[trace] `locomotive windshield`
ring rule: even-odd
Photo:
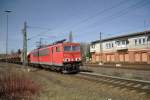
[[[80,51],[80,46],[72,46],[72,51]]]
[[[64,51],[80,51],[80,46],[64,46]]]
[[[64,46],[64,51],[72,51],[71,48],[71,46]]]

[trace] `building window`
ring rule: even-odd
[[[148,36],[147,41],[150,41],[150,36]]]
[[[135,39],[135,45],[137,45],[137,39]]]
[[[141,39],[139,39],[139,44],[143,44],[141,42]]]
[[[108,48],[108,44],[106,42],[106,48]]]
[[[106,48],[108,49],[114,47],[113,43],[106,43]]]
[[[114,47],[113,43],[112,42],[112,47]]]
[[[145,38],[143,38],[143,44],[145,44]]]
[[[122,45],[125,45],[126,43],[125,39],[123,42],[122,40]]]
[[[135,45],[141,44],[145,44],[146,40],[145,38],[138,38],[140,39],[135,39]]]
[[[116,41],[116,43],[119,47],[120,44],[120,41]]]
[[[115,42],[117,46],[126,45],[127,44],[127,40],[119,40]]]
[[[109,43],[108,42],[109,48],[111,48],[111,44]]]
[[[92,44],[92,48],[95,48],[95,44]]]

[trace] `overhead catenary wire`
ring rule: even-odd
[[[143,0],[140,0],[140,1],[132,5],[127,8],[120,10],[119,12],[115,13],[111,16],[109,16],[102,20],[107,20],[102,23],[103,25],[107,23],[105,22],[108,22],[113,21],[113,20],[118,18],[122,16],[127,14],[127,13],[132,11],[133,10],[138,9],[142,7],[144,7],[144,5],[146,5],[150,3],[150,1],[146,1],[146,0],[143,2]],[[97,22],[96,21],[96,23],[97,23]]]
[[[106,21],[100,24],[106,24],[106,23],[118,18],[126,14],[131,11],[133,10],[131,9],[135,9],[143,7],[145,5],[149,4],[149,1],[145,1],[141,0],[138,2],[137,2],[130,6],[115,13],[114,14],[103,19],[103,21],[106,20]],[[95,16],[97,15],[93,16],[94,15],[90,16],[86,21],[86,19],[81,21],[81,22],[77,24],[81,24],[80,23],[82,24],[88,21],[89,20],[93,19],[92,18],[97,17]],[[80,26],[75,24],[74,25],[73,27],[72,25],[73,28],[78,27]],[[123,1],[119,3],[117,4],[122,4],[123,2]],[[68,27],[70,28],[66,30],[70,30],[71,27]],[[76,31],[78,30],[73,30]],[[89,18],[91,17],[91,19]]]
[[[129,12],[131,8],[135,8],[133,9],[138,8],[137,5],[140,5],[143,1],[143,0],[139,2],[138,2],[133,5],[132,5],[128,8],[126,8],[112,15],[113,18],[112,19],[110,15],[107,19],[106,17],[105,20],[108,20],[104,23],[114,20],[113,19],[119,18],[119,17],[124,15],[128,12]],[[112,10],[112,9],[117,7],[121,5],[127,3],[127,2],[128,1],[124,0],[120,2],[115,5],[114,5],[111,7],[105,9],[99,12],[103,12],[101,13],[96,13],[99,14],[105,14],[103,13],[111,10]],[[96,15],[91,15],[93,16],[90,16],[87,18],[81,21],[79,21],[81,22],[77,24],[79,24],[82,23],[80,24],[87,22],[89,20],[93,20],[91,19],[96,17]],[[75,24],[73,25],[74,27],[72,28],[78,27],[80,26]],[[45,34],[42,34],[43,32],[40,33],[36,35],[38,36],[43,35]],[[125,12],[121,12],[124,10],[126,9],[126,11]],[[144,3],[144,5],[147,4],[149,3]],[[36,36],[31,37],[33,38],[36,37]],[[118,15],[116,14],[119,13]],[[117,4],[118,6],[116,6]],[[72,27],[71,25],[70,27]],[[49,29],[48,31],[50,31]],[[70,31],[70,28],[69,29]]]
[[[47,30],[52,30],[49,28],[36,26],[27,26],[27,28],[31,28],[32,29],[33,28],[34,29]]]
[[[133,8],[136,9],[143,7],[145,5],[149,4],[150,2],[150,1],[144,2],[142,1],[144,0],[140,0],[140,1],[132,5],[127,8],[123,9],[116,13],[115,13],[111,16],[109,16],[104,19],[103,20],[103,21],[106,20],[105,22],[101,22],[102,25],[106,24],[106,23],[118,18],[126,14],[131,11],[132,11]],[[142,2],[143,2],[143,3],[142,4]],[[125,10],[126,10],[126,11],[125,12]],[[113,17],[113,18],[112,19],[112,17]],[[98,26],[98,25],[97,24],[97,26]],[[83,33],[83,32],[82,31],[82,33]]]
[[[120,1],[120,2],[116,4],[111,6],[111,7],[106,8],[97,12],[96,14],[89,16],[86,18],[77,23],[73,24],[73,25],[68,27],[67,29],[71,29],[73,27],[78,27],[79,25],[84,23],[90,20],[91,20],[96,17],[105,13],[112,10],[113,9],[118,7],[124,4],[130,2],[128,1],[132,1],[130,0],[126,1],[128,0],[124,0]]]
[[[114,36],[114,34],[118,35],[119,34],[131,31],[137,29],[137,28],[140,29],[142,28],[143,30],[144,32],[145,29],[143,29],[144,27],[144,26],[139,26],[135,27],[132,27],[132,28],[121,31],[120,31],[113,33],[109,34],[111,33],[107,33],[103,32],[105,33],[101,35],[103,35],[103,39],[113,36],[112,35]],[[84,36],[85,34],[79,34],[81,35],[76,35],[76,38]],[[145,25],[145,27],[146,29],[146,27],[150,27],[150,23],[149,25]],[[87,32],[86,34],[89,34],[93,32],[91,32]],[[98,36],[98,33],[94,33],[97,34]],[[136,32],[137,32],[137,31],[136,30]],[[107,34],[107,37],[106,36]],[[97,37],[97,39],[98,39],[98,38]]]
[[[83,24],[82,23],[92,19],[92,18],[96,18],[95,17],[104,13],[108,11],[118,7],[123,4],[128,2],[129,1],[131,0],[125,1],[127,0],[123,0],[118,3],[114,5],[103,10],[98,11],[97,13],[93,15],[86,18],[78,23],[77,23],[73,25],[68,27],[70,28],[75,26],[79,24]],[[30,39],[33,38],[37,37],[44,34],[42,34],[43,32],[40,32],[40,33],[36,35],[31,37]],[[33,28],[46,29],[46,28],[41,27],[29,26],[29,28]],[[45,33],[49,31],[51,30],[49,30],[45,32],[43,33]],[[55,29],[57,29],[56,27]],[[70,30],[71,29],[69,29],[69,30]],[[60,32],[59,31],[59,33],[60,33]]]
[[[42,32],[41,32],[35,35],[28,38],[28,40],[30,40],[34,38],[44,34],[45,33],[46,33],[52,29],[43,27],[36,26],[27,26],[27,28],[33,28],[43,30],[47,30]]]

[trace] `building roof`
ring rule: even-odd
[[[138,32],[128,34],[120,35],[121,36],[116,36],[104,39],[101,40],[102,42],[107,41],[118,39],[124,39],[136,36],[138,36],[150,34],[150,30],[146,30],[148,31]],[[99,40],[95,40],[97,41],[92,41],[91,44],[98,43],[101,41]]]

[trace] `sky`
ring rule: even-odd
[[[89,42],[94,41],[99,39],[99,33],[102,32],[102,38],[106,38],[119,35],[132,33],[133,32],[138,32],[150,29],[150,0],[0,0],[0,53],[6,53],[6,41],[7,19],[5,11],[9,10],[13,11],[8,14],[8,51],[16,51],[18,48],[22,49],[23,41],[23,36],[22,31],[25,20],[27,23],[27,30],[28,42],[28,52],[36,48],[37,42],[41,37],[44,44],[49,44],[58,40],[64,39],[64,38],[68,39],[68,35],[72,30],[73,38],[74,42]]]

